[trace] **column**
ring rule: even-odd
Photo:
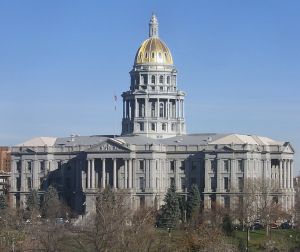
[[[169,119],[170,115],[170,105],[169,107],[170,102],[169,104],[169,99],[167,99],[167,119]]]
[[[87,175],[86,173],[83,168],[81,171],[81,184],[82,190],[85,190],[87,188],[86,181],[87,177],[86,179]]]
[[[184,100],[182,100],[182,109],[183,119],[185,116],[185,111],[184,104]]]
[[[160,117],[159,116],[160,111],[159,113],[160,107],[160,100],[158,97],[157,102],[156,113],[157,111],[156,117]]]
[[[128,162],[127,161],[129,160],[125,159],[124,160],[124,189],[128,188],[127,187],[127,184],[128,180],[127,182],[128,172],[127,174],[128,170]]]
[[[279,188],[281,189],[283,186],[283,182],[282,184],[283,180],[282,182],[283,173],[282,175],[283,167],[283,162],[281,159],[279,162]]]
[[[132,159],[129,159],[128,162],[129,162],[128,167],[128,171],[129,169],[128,174],[128,188],[130,188],[131,190],[132,186]]]
[[[25,172],[26,166],[25,168],[26,162],[27,161],[23,160],[21,162],[21,175],[20,173],[21,179],[21,191],[25,191],[26,184],[25,177]]]
[[[113,188],[116,189],[117,187],[117,160],[115,157],[113,160]]]
[[[206,158],[205,159],[205,192],[211,192],[211,183],[209,173],[211,170],[211,163],[210,159]]]
[[[94,159],[92,159],[91,162],[91,181],[92,179],[91,183],[91,187],[94,188],[95,188],[95,167],[94,162],[95,164]]]
[[[132,161],[132,171],[133,169],[132,174],[132,184],[133,182],[132,188],[135,189],[136,189],[136,183],[137,185],[136,180],[136,173],[137,165],[137,161],[138,160],[134,159]]]
[[[105,188],[106,186],[106,164],[105,160],[106,162],[105,158],[102,158],[102,188]]]
[[[287,188],[289,188],[290,190],[291,186],[291,160],[288,159],[287,162],[287,176],[288,174],[287,178],[288,178],[287,184]]]
[[[231,159],[230,162],[230,176],[231,182],[230,187],[230,191],[236,191],[237,189],[237,185],[236,187],[237,183],[236,170],[236,163],[235,159]]]
[[[123,99],[123,118],[125,118],[125,101]]]
[[[291,160],[291,188],[294,189],[294,168],[293,165],[294,167],[294,162],[295,161]]]
[[[283,160],[283,188],[286,189],[287,174],[286,160]]]
[[[138,105],[137,98],[134,99],[135,103],[134,112],[135,112],[134,115],[135,113],[135,118],[137,118],[139,116],[138,111]]]
[[[16,160],[12,160],[12,167],[10,183],[11,183],[11,191],[17,191],[16,181],[17,177],[16,178],[17,170],[17,162]],[[15,197],[14,198],[15,200]]]
[[[152,159],[153,160],[149,160],[150,163],[149,172],[150,170],[149,175],[149,185],[150,189],[154,190],[153,189],[155,188],[156,180],[155,172],[156,168],[156,160]]]
[[[90,189],[91,187],[91,170],[90,161],[88,158],[87,163],[88,163],[87,176],[87,188]]]
[[[244,179],[247,179],[249,175],[248,174],[248,160],[246,159],[243,160],[244,174]]]
[[[215,191],[220,192],[222,191],[221,186],[222,182],[221,173],[221,166],[222,168],[221,163],[222,161],[219,157],[217,160],[217,190]]]
[[[149,188],[150,178],[149,164],[149,160],[145,159],[145,188],[147,189]]]
[[[38,189],[40,185],[38,184],[40,183],[39,178],[38,172],[39,168],[39,162],[38,160],[34,160],[33,162],[32,173],[32,186],[34,189]]]
[[[147,118],[149,117],[148,108],[148,98],[145,98],[145,116],[144,114],[145,118]],[[146,125],[145,126],[146,128]]]

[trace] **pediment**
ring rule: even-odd
[[[27,147],[22,147],[20,151],[21,153],[28,154],[35,153],[37,152],[32,149]]]
[[[290,143],[289,144],[288,142],[284,144],[283,152],[288,153],[294,153],[294,150]]]
[[[88,149],[87,148],[86,152],[121,152],[129,152],[130,150],[130,149],[117,143],[107,140],[98,144],[96,144],[92,146]]]

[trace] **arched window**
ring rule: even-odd
[[[155,56],[155,53],[153,51],[152,53],[152,58],[156,57]]]
[[[145,56],[145,58],[148,58],[148,53],[146,51]]]
[[[167,84],[170,84],[170,76],[167,76]]]
[[[155,84],[156,80],[155,76],[153,74],[151,78],[151,83],[154,84]]]
[[[160,51],[158,55],[160,59],[162,56],[161,52]]]
[[[164,117],[164,104],[162,103],[160,103],[159,108],[159,115],[160,117]]]
[[[164,79],[163,75],[160,75],[159,79],[159,83],[162,84],[163,84]]]
[[[166,124],[164,122],[162,125],[162,130],[165,131],[166,131]]]

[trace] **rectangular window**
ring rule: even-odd
[[[41,161],[40,164],[40,171],[43,172],[45,171],[45,161]]]
[[[211,184],[211,189],[214,193],[216,190],[216,181],[215,177],[211,177],[211,182],[210,180]]]
[[[17,163],[17,172],[20,173],[21,173],[21,163],[19,160]]]
[[[229,172],[229,160],[224,160],[224,172]]]
[[[144,123],[142,122],[138,124],[140,125],[140,131],[144,131]]]
[[[17,191],[20,191],[21,189],[21,178],[19,177],[15,179],[17,180],[16,181]]]
[[[183,170],[185,170],[185,161],[181,161],[180,169]]]
[[[185,190],[186,186],[186,181],[184,177],[181,177],[181,189],[184,190]]]
[[[171,161],[170,162],[170,171],[173,172],[175,171],[175,161],[173,160]]]
[[[33,162],[29,161],[27,163],[27,170],[30,174],[32,170],[32,163]]]
[[[243,161],[244,160],[238,160],[238,171],[240,172],[244,172]]]
[[[226,177],[224,179],[224,189],[225,191],[229,191],[229,179],[230,178]]]
[[[176,178],[172,177],[170,179],[170,186],[175,185],[175,179]]]
[[[44,187],[44,178],[40,178],[40,183],[39,188],[42,190]],[[49,182],[49,184],[50,184],[50,183]]]
[[[139,189],[143,191],[145,188],[145,182],[144,177],[140,177],[139,180]]]
[[[27,180],[27,184],[28,190],[31,190],[32,188],[32,182],[31,177],[28,177]]]
[[[238,187],[240,192],[242,192],[244,188],[244,179],[241,177],[239,177],[238,180]]]
[[[140,171],[144,171],[144,160],[139,160],[139,167]]]
[[[153,123],[151,123],[151,130],[154,131],[155,131],[155,124]]]

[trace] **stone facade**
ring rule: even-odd
[[[184,115],[184,92],[177,90],[176,71],[170,51],[158,36],[158,24],[156,16],[152,16],[149,26],[149,37],[138,50],[132,71],[130,72],[131,80],[130,90],[123,94],[122,136],[74,136],[63,138],[49,138],[43,137],[32,139],[11,149],[12,165],[11,193],[14,207],[24,207],[26,203],[26,196],[31,188],[37,189],[42,194],[50,184],[56,187],[69,205],[79,213],[93,212],[95,199],[98,192],[109,186],[115,190],[122,190],[130,195],[130,204],[134,210],[142,206],[161,206],[164,196],[171,184],[175,184],[178,192],[184,196],[193,183],[198,185],[205,208],[211,208],[214,202],[227,207],[237,207],[239,198],[243,196],[242,190],[245,180],[255,178],[273,181],[277,186],[273,194],[286,211],[294,206],[293,171],[293,147],[287,142],[279,142],[266,137],[251,135],[227,134],[186,134]]]

